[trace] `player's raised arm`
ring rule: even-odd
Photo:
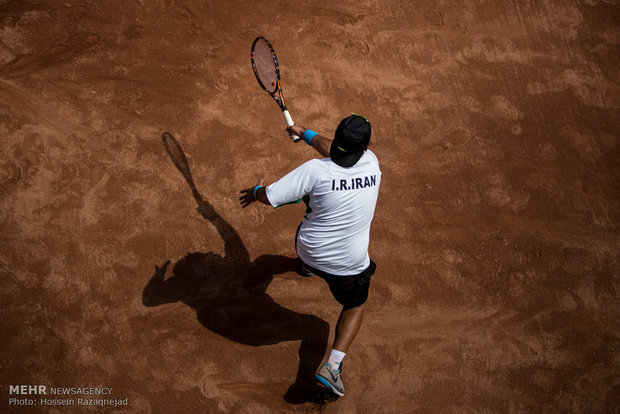
[[[332,140],[317,133],[313,131],[297,125],[287,127],[287,131],[291,137],[291,138],[295,135],[300,137],[303,141],[317,150],[319,154],[325,157],[329,157]]]

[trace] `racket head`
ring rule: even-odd
[[[254,41],[252,45],[251,58],[253,70],[257,80],[262,88],[272,95],[276,93],[280,87],[280,72],[278,60],[274,50],[270,42],[263,36],[259,36]]]

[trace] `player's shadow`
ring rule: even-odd
[[[329,323],[313,315],[299,313],[280,306],[265,292],[274,275],[297,271],[298,259],[275,255],[263,255],[253,261],[235,229],[218,214],[210,203],[202,199],[193,182],[183,151],[174,137],[165,134],[161,137],[171,158],[188,183],[198,204],[198,212],[216,228],[225,245],[225,256],[211,252],[194,252],[187,255],[172,266],[172,271],[168,272],[169,260],[162,267],[155,266],[156,270],[143,291],[143,304],[152,307],[179,301],[192,308],[196,313],[198,321],[209,330],[231,340],[245,345],[260,346],[277,344],[286,341],[301,341],[298,353],[299,362],[295,381],[284,395],[285,400],[291,403],[299,403],[307,401],[326,402],[326,394],[318,389],[314,381],[314,374],[321,362],[326,349],[329,332]],[[275,376],[269,381],[280,382],[284,378]],[[166,278],[167,273],[173,274]]]

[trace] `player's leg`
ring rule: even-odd
[[[343,353],[347,352],[351,344],[355,338],[362,324],[364,311],[364,306],[362,305],[355,307],[348,307],[344,306],[340,314],[335,330],[335,338],[333,346],[333,349],[337,350]],[[339,367],[333,367],[337,369]]]
[[[321,366],[315,377],[319,383],[326,387],[339,396],[344,396],[344,389],[341,372],[342,362],[345,355],[360,329],[363,320],[364,308],[364,304],[368,296],[368,289],[370,276],[365,281],[355,280],[355,277],[337,277],[329,278],[330,289],[336,298],[343,306],[335,330],[335,338],[333,347],[330,353],[328,362]]]
[[[340,396],[344,396],[344,388],[341,373],[341,364],[351,344],[355,338],[362,324],[364,308],[361,306],[351,307],[344,306],[340,314],[336,327],[334,344],[329,356],[328,362],[321,366],[315,377],[321,384]]]

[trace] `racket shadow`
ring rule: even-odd
[[[298,259],[275,255],[263,255],[252,261],[247,250],[235,229],[221,217],[209,202],[204,200],[194,184],[186,158],[180,145],[171,134],[166,133],[161,136],[165,147],[173,162],[186,180],[198,205],[197,211],[216,228],[225,245],[223,256],[213,252],[191,252],[169,268],[171,263],[169,259],[161,266],[155,266],[155,271],[142,293],[143,305],[153,307],[176,302],[184,303],[195,311],[197,320],[207,329],[237,343],[259,347],[289,341],[301,341],[298,352],[299,360],[295,381],[283,397],[287,402],[295,404],[306,402],[324,403],[327,395],[314,383],[314,373],[321,363],[326,350],[329,333],[329,324],[316,316],[295,312],[276,303],[265,291],[275,275],[297,271]],[[282,382],[282,377],[268,379],[267,387]]]

